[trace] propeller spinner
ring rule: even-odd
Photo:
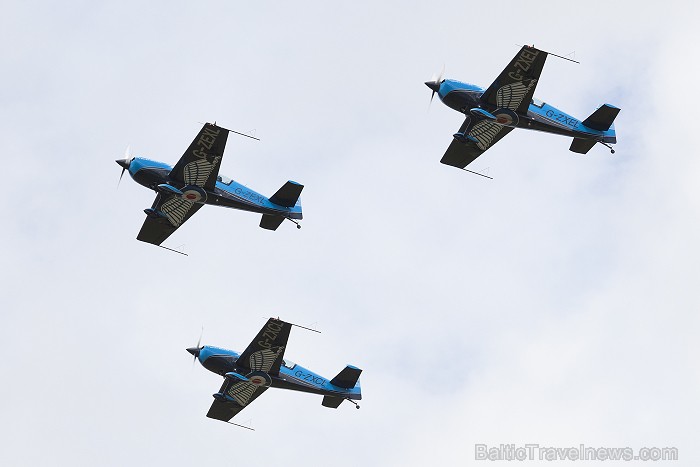
[[[444,81],[443,77],[445,69],[444,64],[438,76],[433,75],[433,80],[425,82],[426,86],[427,86],[433,91],[430,99],[430,103],[432,103],[435,94],[439,91],[441,83]]]
[[[122,159],[116,160],[116,163],[122,167],[123,169],[120,176],[117,189],[118,188],[125,171],[129,169],[130,165],[134,158],[130,150],[130,146],[127,146],[124,156],[126,158]]]
[[[195,362],[199,356],[200,352],[202,349],[201,343],[203,332],[203,326],[198,340],[196,347],[187,348],[186,350],[194,356],[193,363],[193,367],[195,363]]]

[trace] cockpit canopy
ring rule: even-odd
[[[295,363],[287,359],[286,359],[282,361],[282,365],[287,368],[289,369],[293,369],[296,365]]]
[[[231,184],[233,180],[230,178],[223,175],[218,175],[217,177],[217,181],[227,185],[229,185]]]

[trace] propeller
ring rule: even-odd
[[[424,83],[433,91],[430,100],[431,105],[435,94],[440,90],[440,84],[444,81],[443,77],[445,69],[444,63],[440,72],[436,77],[434,74],[431,80]]]
[[[130,146],[127,146],[126,151],[125,149],[124,159],[115,160],[119,165],[123,168],[120,176],[117,188],[119,187],[122,178],[125,172],[129,167],[134,158],[134,157],[131,153]]]
[[[193,368],[202,348],[201,346],[201,342],[203,333],[203,325],[202,327],[198,341],[196,347],[187,348],[186,350],[194,356],[193,361]]]

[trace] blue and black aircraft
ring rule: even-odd
[[[336,408],[345,400],[351,401],[359,410],[359,405],[354,401],[362,399],[359,378],[362,370],[349,364],[333,378],[329,380],[284,358],[285,351],[292,324],[271,317],[247,348],[240,354],[234,351],[212,346],[198,346],[186,349],[207,369],[224,377],[224,381],[219,391],[213,395],[214,399],[206,417],[228,422],[254,400],[270,387],[299,391],[323,395],[322,406]]]
[[[151,208],[145,209],[147,217],[136,239],[159,246],[164,241],[205,204],[227,207],[263,214],[259,227],[275,231],[286,218],[301,227],[297,220],[303,219],[300,198],[303,185],[293,181],[286,182],[272,197],[268,198],[226,177],[218,174],[229,131],[207,122],[174,168],[167,164],[139,157],[131,157],[115,161],[123,168],[121,176],[127,171],[136,182],[157,192],[156,198]]]
[[[596,143],[601,143],[614,152],[610,145],[617,142],[613,122],[621,109],[609,104],[602,105],[587,118],[581,121],[535,98],[534,93],[548,53],[529,46],[523,47],[488,89],[454,80],[438,78],[424,83],[433,91],[431,100],[436,93],[445,105],[467,116],[441,160],[442,163],[463,169],[516,127],[574,137],[569,150],[585,155]]]

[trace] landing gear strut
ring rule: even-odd
[[[360,409],[360,405],[355,402],[354,400],[348,398],[345,400],[347,400],[353,404],[355,405],[356,409]]]
[[[302,227],[299,223],[299,222],[293,219],[289,218],[287,218],[287,219],[295,224],[296,224],[297,228],[297,229],[301,229]]]
[[[615,154],[615,150],[607,143],[600,141],[599,140],[600,144],[601,144],[610,149],[611,154]]]

